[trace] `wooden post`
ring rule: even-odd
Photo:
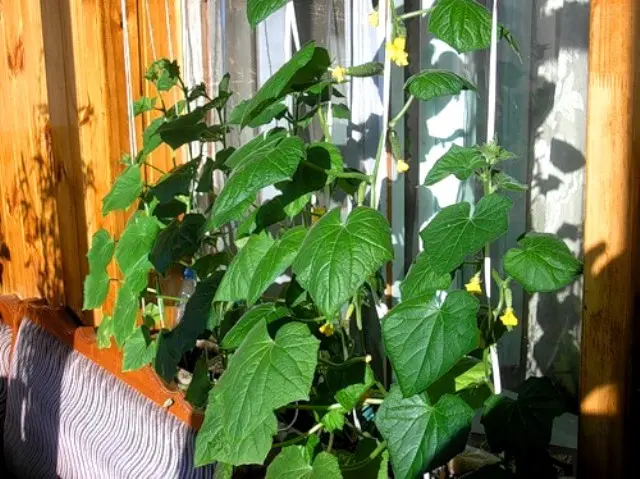
[[[585,282],[582,344],[578,477],[630,477],[631,465],[630,434],[633,428],[630,411],[633,378],[632,371],[632,345],[637,326],[633,325],[636,316],[635,303],[638,296],[638,250],[640,246],[637,230],[640,219],[640,90],[639,33],[640,0],[593,0],[591,4],[589,63],[588,119],[586,179],[586,211],[584,237],[585,261]]]

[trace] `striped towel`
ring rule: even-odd
[[[20,478],[106,479],[133,478],[137,479],[208,478],[213,477],[213,467],[193,469],[194,435],[192,429],[85,357],[72,350],[31,321],[25,319],[20,326],[9,369],[4,430],[4,452],[7,465],[11,472]],[[0,345],[0,362],[3,349]]]
[[[0,324],[0,439],[3,435],[4,427],[5,410],[7,393],[8,376],[9,372],[12,334],[11,328],[1,323]],[[0,440],[0,463],[2,462],[3,450],[2,443]],[[0,471],[3,469],[0,466]]]

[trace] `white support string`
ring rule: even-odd
[[[498,0],[494,0],[493,4],[489,72],[488,112],[487,121],[487,142],[495,140],[496,121],[497,71],[498,26]],[[490,350],[494,388],[494,392],[499,395],[502,390],[500,368],[496,345],[491,345]],[[484,260],[484,280],[487,299],[490,308],[492,307],[491,302],[491,259],[490,254],[486,254]]]
[[[129,140],[129,145],[131,157],[134,158],[137,156],[137,139],[133,108],[133,98],[132,75],[129,38],[127,11],[126,0],[121,0],[121,8],[123,31],[123,48],[126,90]]]
[[[147,21],[147,27],[149,31],[152,56],[154,61],[157,60],[157,54],[155,46],[153,28],[153,26],[149,12],[150,12],[149,0],[145,0],[146,14],[145,16]]]

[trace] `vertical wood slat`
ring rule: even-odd
[[[2,58],[7,62],[0,70],[0,98],[7,113],[0,117],[0,224],[0,292],[17,294],[23,297],[43,297],[55,304],[65,304],[80,312],[82,304],[82,284],[86,271],[85,255],[92,236],[99,228],[106,228],[111,234],[119,235],[125,226],[127,214],[113,212],[104,219],[101,214],[101,201],[122,169],[121,154],[129,150],[123,31],[120,0],[49,0],[45,1],[17,0],[0,3],[0,27]],[[160,0],[126,0],[134,100],[144,95],[143,70],[150,61],[143,53],[148,51],[148,32],[142,28],[146,4],[154,22],[165,32],[165,6],[169,7],[169,17],[174,55],[180,58],[179,2]],[[156,40],[161,55],[168,56],[168,39],[165,33]],[[170,169],[170,154],[165,152],[159,168]],[[114,294],[112,290],[105,306],[107,313],[113,309]],[[136,130],[141,139],[142,120],[136,118]],[[100,312],[94,319],[90,313],[85,318],[90,322],[100,320]],[[118,273],[115,263],[108,272],[115,278]]]
[[[581,369],[581,410],[578,449],[578,477],[627,477],[632,465],[630,435],[634,427],[630,419],[632,372],[632,347],[636,315],[634,304],[638,296],[637,277],[639,202],[640,146],[640,63],[638,59],[640,0],[595,0],[591,2],[586,180],[586,207],[584,241],[585,255],[585,279]]]

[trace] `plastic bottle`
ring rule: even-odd
[[[184,313],[187,301],[195,291],[196,283],[196,275],[195,271],[189,268],[185,268],[183,275],[183,278],[181,286],[180,295],[181,301],[178,307],[177,316],[177,322],[180,322]]]

